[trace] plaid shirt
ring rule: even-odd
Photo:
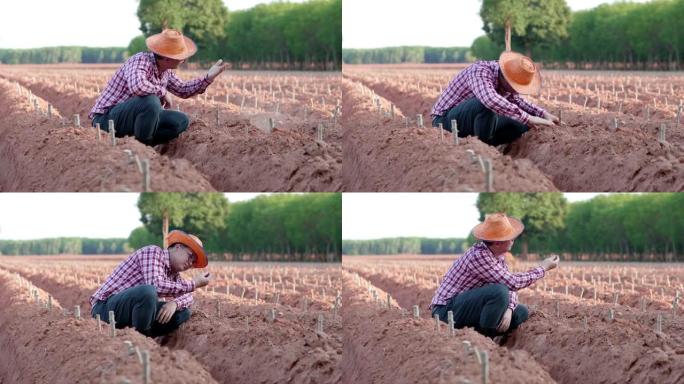
[[[118,69],[97,100],[89,115],[90,120],[96,114],[104,114],[112,107],[129,99],[136,96],[155,95],[161,98],[165,96],[168,91],[181,98],[188,98],[205,91],[210,83],[207,76],[185,82],[178,78],[174,72],[167,70],[160,74],[157,67],[153,52],[141,52],[128,59],[122,67]]]
[[[431,112],[432,116],[441,116],[464,100],[475,97],[481,101],[484,106],[498,114],[512,118],[524,124],[528,123],[530,115],[542,117],[545,111],[541,108],[526,101],[516,93],[506,92],[502,95],[496,92],[499,79],[499,65],[497,61],[478,61],[457,74],[439,97]]]
[[[474,288],[478,288],[491,283],[501,283],[509,288],[509,308],[513,310],[517,305],[518,299],[516,291],[529,286],[546,275],[543,267],[537,267],[527,272],[513,274],[509,270],[502,254],[496,258],[483,242],[478,242],[461,257],[454,262],[444,277],[432,300],[431,305],[445,305],[450,298],[460,293]]]
[[[179,273],[172,273],[169,261],[169,252],[157,246],[146,246],[136,251],[120,264],[115,269],[102,286],[91,296],[90,302],[93,307],[98,300],[104,301],[109,297],[126,289],[140,285],[152,285],[156,287],[157,292],[160,297],[173,297],[179,310],[190,306],[193,300],[191,292],[196,288],[194,282],[182,280]]]

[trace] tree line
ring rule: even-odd
[[[684,45],[684,31],[681,27],[681,21],[684,16],[684,0],[660,0],[643,3],[620,2],[600,5],[592,9],[570,12],[565,0],[484,0],[480,14],[483,19],[486,35],[475,40],[470,48],[474,57],[486,60],[496,59],[505,47],[506,31],[510,32],[512,49],[530,55],[537,61],[543,61],[546,67],[590,69],[634,69],[677,70],[681,68],[684,59],[681,55]]]
[[[164,246],[164,233],[177,228],[196,235],[201,239],[211,260],[264,261],[340,262],[342,245],[341,236],[341,193],[280,194],[262,195],[250,200],[230,203],[222,193],[141,193],[137,203],[143,225],[133,230],[127,239],[105,239],[59,238],[21,241],[7,240],[0,241],[0,254],[8,255],[79,254],[122,254],[149,245]]]
[[[468,47],[438,47],[416,46],[402,46],[400,47],[391,47],[364,49],[343,49],[343,62],[346,64],[388,64],[411,63],[463,63],[472,61]]]
[[[348,255],[379,255],[402,254],[455,254],[463,252],[467,247],[466,239],[458,238],[434,238],[412,237],[400,237],[396,238],[389,238],[366,240],[344,240],[342,247],[343,254]]]
[[[222,193],[142,193],[138,202],[143,226],[134,230],[128,238],[131,247],[136,248],[151,244],[161,245],[165,232],[177,228],[197,235],[203,240],[205,249],[217,259],[263,261],[309,261],[332,262],[341,260],[341,193],[280,194],[263,195],[244,202],[229,203]]]
[[[660,193],[600,195],[590,200],[571,203],[560,193],[479,193],[476,205],[480,213],[480,221],[484,220],[487,214],[501,212],[520,219],[525,226],[525,230],[515,243],[512,252],[525,260],[530,254],[562,253],[565,260],[608,261],[684,261],[684,197],[683,193]],[[344,255],[373,254],[392,254],[411,253],[415,254],[460,253],[477,241],[471,235],[466,239],[431,239],[429,248],[422,246],[424,239],[410,237],[355,241],[345,240],[343,246]],[[436,247],[434,241],[442,241]]]
[[[221,0],[207,0],[200,2],[193,0],[141,0],[137,13],[143,34],[133,39],[128,46],[129,55],[146,50],[144,38],[160,32],[164,27],[180,29],[197,44],[198,52],[190,61],[210,64],[220,58],[233,64],[233,68],[256,69],[296,69],[339,70],[341,66],[341,38],[342,0],[312,0],[301,3],[278,2],[258,5],[249,9],[230,12]]]
[[[50,47],[27,49],[0,49],[0,63],[5,64],[45,64],[68,63],[118,63],[122,62],[128,57],[126,48],[120,47],[91,47],[69,46],[59,46],[57,47]]]
[[[89,255],[94,254],[120,254],[128,252],[130,249],[127,243],[127,239],[119,239],[117,238],[105,239],[62,237],[60,238],[55,238],[28,240],[0,240],[0,255],[45,255],[68,254],[80,255],[85,254]]]

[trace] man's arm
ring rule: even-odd
[[[512,291],[516,291],[527,287],[545,276],[545,272],[544,268],[540,266],[525,272],[514,274],[510,272],[492,256],[482,253],[471,260],[471,271],[484,281],[491,283],[500,283],[505,285]]]
[[[539,117],[544,117],[544,109],[531,103],[527,101],[519,95],[516,94],[511,96],[511,101],[518,106],[523,110],[531,115]]]
[[[530,115],[515,104],[498,94],[491,80],[487,78],[486,68],[476,68],[470,75],[466,82],[475,96],[489,109],[497,113],[514,119],[527,125]]]
[[[145,284],[155,285],[157,291],[160,296],[172,296],[174,297],[194,291],[195,287],[195,282],[182,280],[174,281],[168,278],[161,261],[161,253],[163,252],[161,248],[155,246],[145,248],[141,254],[138,261],[142,272]]]
[[[209,85],[211,84],[207,76],[187,81],[181,80],[174,72],[169,72],[167,88],[173,94],[181,98],[185,99],[204,92]]]
[[[181,310],[187,308],[191,306],[193,301],[193,297],[192,293],[188,293],[182,295],[175,298],[174,299],[177,305],[177,310]]]
[[[155,95],[161,98],[166,95],[166,89],[162,86],[151,83],[147,78],[147,74],[150,69],[150,63],[144,60],[142,55],[136,59],[126,64],[124,69],[124,73],[128,87],[131,93],[137,96]]]

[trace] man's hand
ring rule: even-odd
[[[529,121],[528,119],[528,124],[531,128],[535,128],[539,129],[547,126],[551,126],[555,125],[553,121],[543,118],[535,116],[530,116]]]
[[[510,324],[512,316],[512,310],[508,307],[506,311],[504,314],[498,327],[497,328],[497,332],[502,333],[507,331],[510,326]]]
[[[207,74],[207,79],[211,82],[229,66],[229,63],[223,63],[222,59],[220,59],[210,68]]]
[[[560,119],[556,116],[550,113],[545,111],[543,117],[544,119],[549,120],[556,124],[560,123]]]
[[[173,103],[169,93],[168,92],[160,99],[162,107],[165,109],[172,109],[173,105]]]
[[[559,262],[559,256],[557,255],[552,255],[552,256],[542,261],[541,265],[545,270],[546,271],[553,269],[557,267]]]
[[[163,305],[160,311],[158,312],[156,320],[158,322],[161,324],[165,324],[171,319],[177,308],[177,303],[174,301],[170,301]]]
[[[193,280],[195,284],[195,289],[205,286],[209,283],[211,275],[210,273],[205,273],[207,274],[199,274],[194,277]]]

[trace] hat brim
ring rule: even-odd
[[[151,36],[146,39],[146,44],[148,48],[153,52],[161,56],[169,58],[176,60],[184,60],[194,55],[197,51],[196,45],[189,37],[183,36],[184,41],[187,49],[185,52],[178,54],[174,54],[164,51],[163,46],[160,44],[162,39],[163,39],[162,34],[156,34]]]
[[[539,95],[541,90],[542,80],[538,65],[534,63],[536,70],[532,80],[529,84],[520,84],[512,80],[511,79],[506,72],[504,64],[508,62],[523,56],[518,53],[510,51],[505,51],[501,53],[498,63],[504,77],[508,83],[517,93],[525,95]]]
[[[208,264],[208,260],[205,251],[202,246],[197,243],[194,239],[184,232],[179,230],[174,230],[169,233],[167,237],[169,247],[175,244],[179,243],[189,247],[196,256],[197,259],[195,263],[193,263],[193,268],[205,268]]]
[[[501,236],[495,237],[487,236],[484,234],[485,224],[484,222],[477,225],[473,228],[472,233],[474,237],[480,240],[491,241],[505,241],[512,240],[516,238],[523,232],[524,228],[524,224],[519,220],[513,217],[507,216],[511,224],[512,228],[511,232],[507,234],[502,234]]]

